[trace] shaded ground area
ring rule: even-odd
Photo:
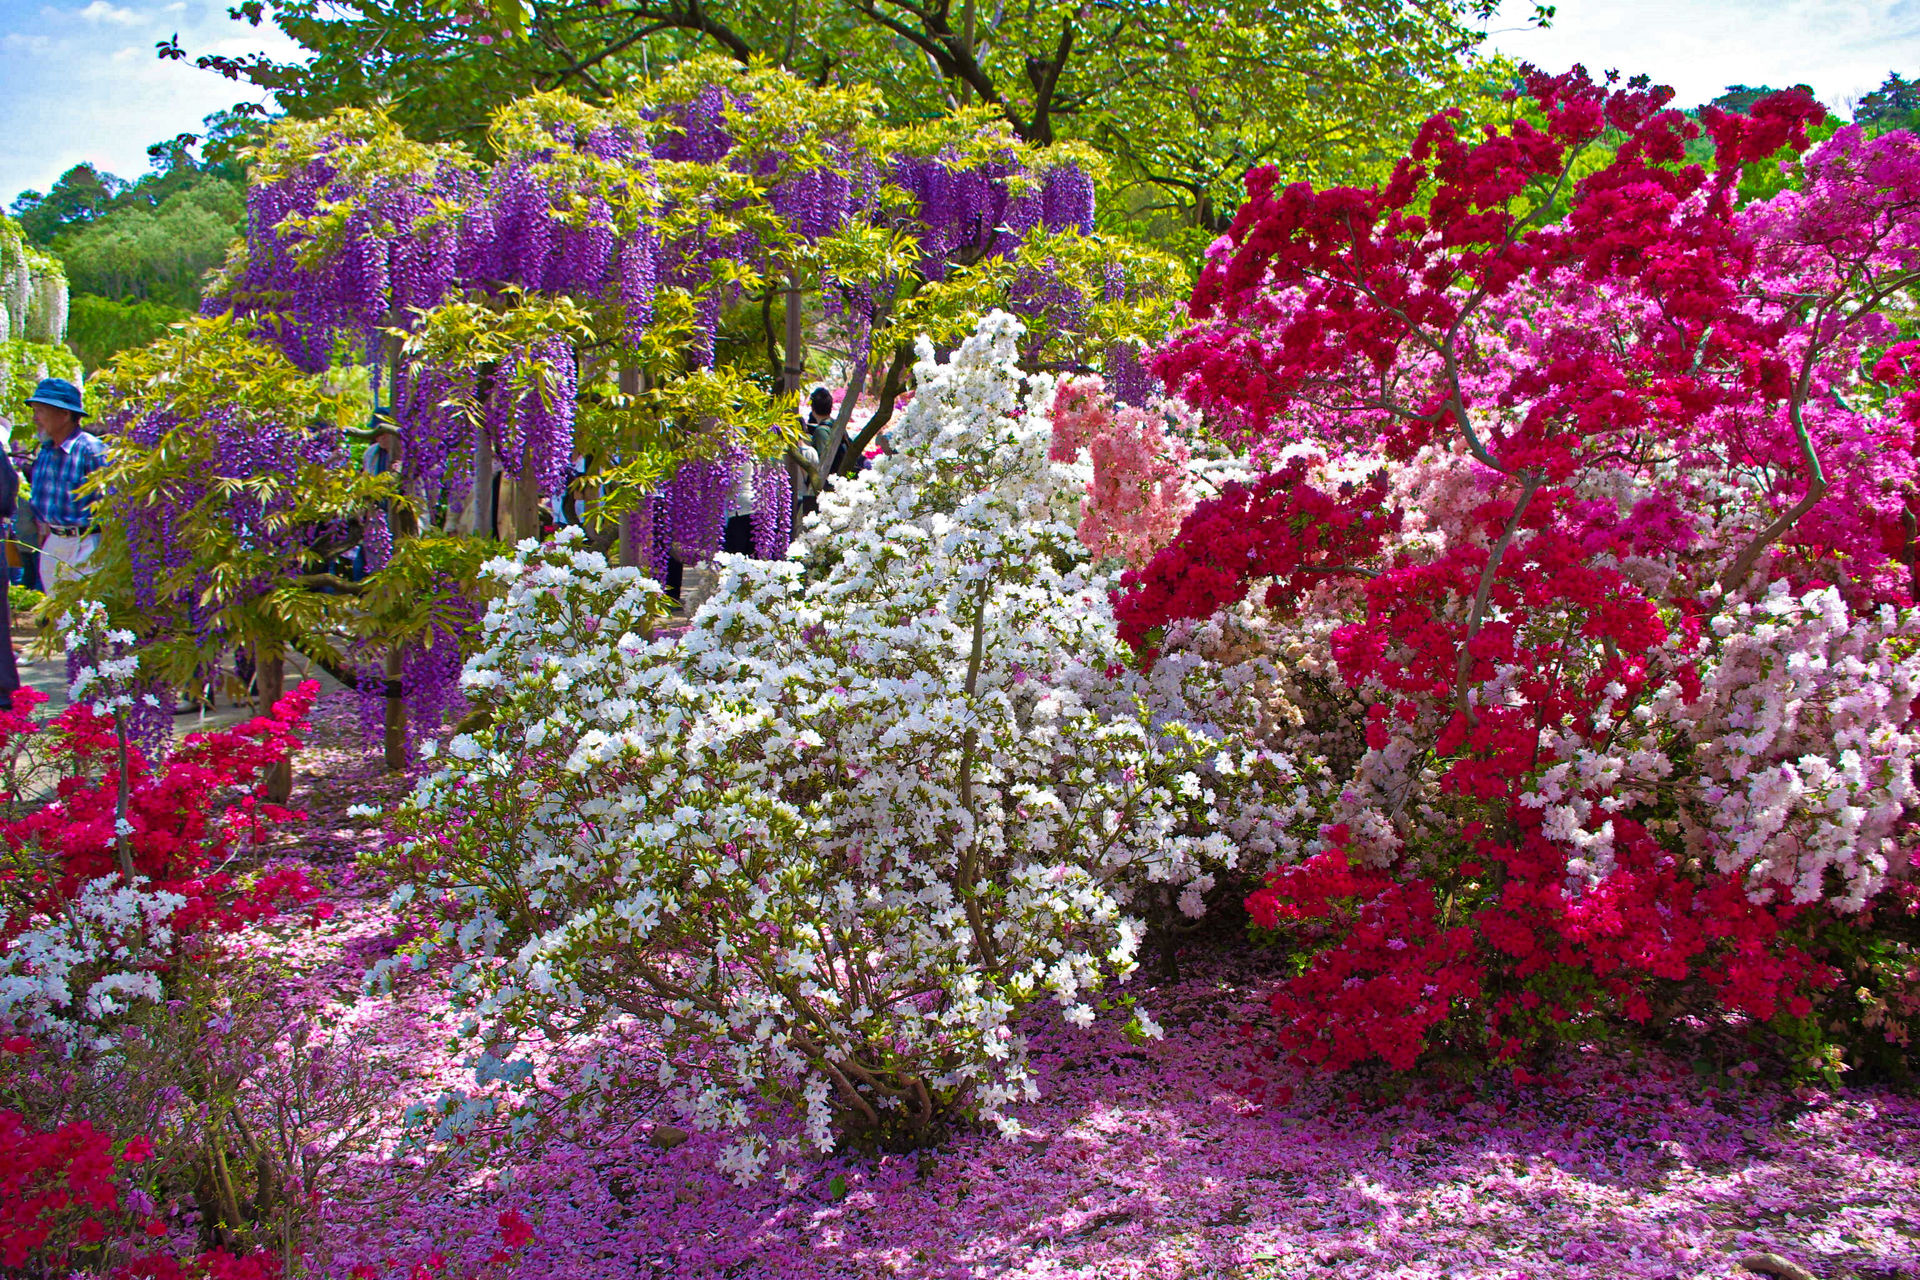
[[[64,653],[43,656],[37,632],[16,629],[12,637],[17,666],[23,685],[44,694],[49,700],[40,710],[41,716],[52,717],[68,705],[68,680]],[[176,735],[220,728],[243,722],[252,716],[253,710],[245,705],[237,706],[224,692],[216,700],[217,704],[211,711],[193,711],[174,717]],[[296,655],[288,670],[288,687],[307,677],[320,681],[323,693],[338,694],[342,687],[323,672],[306,670]]]
[[[1165,1040],[1134,1046],[1110,1022],[1080,1033],[1044,1009],[1028,1021],[1044,1095],[1018,1112],[1029,1132],[1018,1141],[965,1133],[929,1155],[796,1160],[787,1175],[738,1189],[713,1171],[718,1139],[703,1134],[665,1151],[648,1141],[665,1110],[555,1127],[541,1143],[422,1176],[370,1159],[340,1184],[322,1236],[330,1275],[403,1276],[438,1252],[448,1273],[537,1277],[1144,1277],[1345,1278],[1735,1277],[1739,1253],[1770,1248],[1830,1278],[1920,1277],[1920,1100],[1882,1091],[1785,1091],[1739,1063],[1690,1066],[1655,1055],[1592,1050],[1566,1055],[1554,1083],[1517,1086],[1503,1077],[1465,1089],[1419,1090],[1397,1106],[1368,1105],[1343,1082],[1303,1080],[1263,1062],[1265,959],[1252,951],[1192,965],[1181,983],[1134,982],[1133,991],[1167,1029]],[[349,698],[323,700],[320,733],[302,759],[296,797],[311,817],[282,847],[332,880],[341,910],[316,930],[256,940],[291,970],[290,1007],[375,1060],[392,1113],[450,1086],[469,1086],[434,968],[404,978],[389,997],[362,994],[361,974],[413,935],[351,858],[378,834],[344,809],[396,794],[405,782],[382,774],[355,742]],[[499,1215],[512,1210],[534,1225],[534,1243],[501,1264]],[[532,1084],[565,1078],[578,1054],[550,1058]]]

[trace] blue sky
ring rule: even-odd
[[[198,131],[202,117],[244,98],[260,101],[259,92],[183,63],[163,63],[155,57],[154,44],[177,32],[188,51],[237,54],[261,48],[288,54],[292,46],[270,26],[255,29],[227,18],[228,0],[0,0],[0,203],[10,203],[22,188],[45,190],[60,173],[84,159],[129,179],[149,171],[145,147],[185,131]]]
[[[241,86],[181,63],[160,63],[153,44],[177,32],[189,51],[237,54],[262,48],[284,56],[291,48],[271,27],[253,28],[227,19],[227,0],[0,0],[0,204],[27,187],[43,190],[65,169],[84,159],[127,178],[147,171],[146,145],[198,127],[202,116],[250,95]],[[1560,0],[1553,29],[1542,32],[1523,28],[1530,5],[1510,0],[1493,24],[1493,47],[1557,70],[1579,59],[1595,71],[1645,72],[1677,88],[1682,106],[1705,101],[1730,83],[1811,84],[1822,99],[1838,108],[1878,84],[1889,69],[1920,76],[1920,0]]]
[[[1680,106],[1692,106],[1711,99],[1732,83],[1784,87],[1806,82],[1828,106],[1847,111],[1853,99],[1878,86],[1890,70],[1912,78],[1920,75],[1920,0],[1559,0],[1553,26],[1543,31],[1523,28],[1533,5],[1507,0],[1491,25],[1493,47],[1555,71],[1580,61],[1595,73],[1614,68],[1628,75],[1644,72],[1676,89]]]

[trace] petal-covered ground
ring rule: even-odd
[[[1784,1091],[1745,1068],[1599,1049],[1567,1055],[1550,1083],[1493,1080],[1466,1089],[1419,1090],[1393,1106],[1260,1066],[1264,957],[1254,952],[1221,956],[1168,984],[1140,975],[1130,989],[1166,1028],[1165,1040],[1136,1046],[1110,1021],[1083,1033],[1043,1010],[1030,1021],[1043,1096],[1020,1111],[1024,1138],[962,1133],[929,1154],[806,1160],[743,1190],[714,1171],[718,1139],[700,1134],[667,1149],[652,1141],[670,1113],[590,1120],[525,1146],[436,1168],[362,1157],[337,1179],[318,1248],[335,1276],[820,1277],[1731,1277],[1743,1252],[1772,1250],[1824,1277],[1920,1277],[1920,1099],[1884,1091]],[[361,1047],[397,1135],[400,1110],[450,1087],[472,1087],[434,971],[407,975],[386,995],[362,994],[361,975],[408,937],[377,885],[351,862],[372,832],[344,809],[400,790],[350,740],[350,706],[328,698],[296,798],[310,813],[285,850],[331,876],[340,910],[316,929],[256,938],[292,975],[287,1014]],[[578,1067],[577,1049],[549,1059],[530,1087]]]

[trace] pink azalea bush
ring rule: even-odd
[[[1157,356],[1156,372],[1265,472],[1202,501],[1115,598],[1121,630],[1147,660],[1218,641],[1222,618],[1255,618],[1274,635],[1293,716],[1275,722],[1279,742],[1310,748],[1336,779],[1311,855],[1276,870],[1247,902],[1257,925],[1289,938],[1303,966],[1272,997],[1282,1047],[1309,1064],[1409,1066],[1442,1049],[1509,1061],[1553,1037],[1700,1012],[1764,1025],[1804,1068],[1831,1069],[1867,1002],[1879,1012],[1870,1041],[1908,1034],[1886,1024],[1899,981],[1862,997],[1840,982],[1866,968],[1891,976],[1914,939],[1911,911],[1876,907],[1913,870],[1917,567],[1914,363],[1892,306],[1920,277],[1920,139],[1845,129],[1801,159],[1799,186],[1744,209],[1735,200],[1742,166],[1806,146],[1823,109],[1799,91],[1769,96],[1746,117],[1706,108],[1697,124],[1669,108],[1667,89],[1595,84],[1578,71],[1528,77],[1511,125],[1473,135],[1443,112],[1381,187],[1317,191],[1256,170],[1232,230],[1214,245],[1190,306],[1194,324]],[[1713,168],[1685,163],[1685,144],[1704,129],[1716,144]],[[1613,160],[1574,181],[1581,152],[1605,143]]]
[[[289,1131],[247,1104],[267,1063],[307,1066],[301,1054],[278,1045],[285,1018],[266,1013],[263,975],[229,953],[235,933],[269,924],[297,929],[329,914],[301,865],[236,868],[250,850],[302,815],[265,800],[265,778],[299,746],[318,686],[308,681],[242,726],[190,736],[153,761],[128,741],[124,723],[136,700],[129,635],[102,631],[95,611],[80,624],[95,658],[76,675],[73,703],[54,718],[34,716],[45,696],[23,689],[0,716],[0,1171],[0,1267],[88,1268],[128,1280],[264,1280],[279,1273],[278,1257],[256,1247],[272,1234],[255,1226],[303,1212],[277,1171],[261,1172],[280,1155],[266,1135]],[[191,1244],[169,1238],[189,1211],[200,1219]]]
[[[1058,462],[1075,462],[1083,449],[1089,453],[1093,472],[1076,534],[1095,558],[1117,557],[1135,566],[1145,563],[1158,548],[1171,540],[1191,506],[1185,465],[1191,455],[1183,440],[1166,436],[1164,411],[1116,403],[1097,377],[1079,377],[1059,383],[1050,408],[1053,434],[1049,457]]]

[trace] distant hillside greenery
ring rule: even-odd
[[[123,301],[159,303],[187,311],[197,307],[204,274],[220,263],[245,222],[244,194],[236,184],[215,177],[171,195],[156,209],[131,206],[115,210],[54,241],[54,252],[63,260],[71,291]]]
[[[225,258],[230,243],[241,234],[245,220],[244,175],[236,154],[253,123],[231,112],[209,117],[207,135],[184,134],[149,149],[155,170],[132,183],[83,163],[65,172],[47,192],[23,191],[10,206],[28,244],[59,259],[71,292],[66,340],[88,370],[99,368],[121,349],[146,344],[197,309],[205,275]]]

